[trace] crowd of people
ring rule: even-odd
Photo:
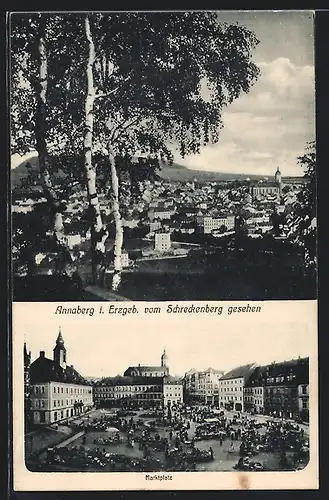
[[[260,458],[255,462],[253,457],[269,453],[277,456],[278,468],[282,470],[296,469],[307,462],[309,451],[309,443],[302,426],[282,420],[264,419],[260,422],[254,415],[239,413],[233,414],[223,410],[217,411],[205,406],[190,407],[182,405],[162,411],[148,412],[146,418],[136,413],[125,418],[117,413],[104,413],[96,418],[84,417],[80,425],[84,432],[80,449],[69,444],[47,457],[49,463],[59,462],[65,458],[65,463],[78,462],[70,450],[74,449],[82,462],[112,470],[158,471],[163,470],[169,471],[198,470],[197,464],[219,459],[224,455],[231,454],[231,461],[235,456],[238,461],[233,468],[240,470],[266,470]],[[110,447],[115,444],[121,453],[110,453]],[[98,431],[106,431],[106,435],[95,436]],[[206,440],[211,441],[210,446],[204,446]],[[130,452],[124,452],[125,448],[130,448]],[[119,469],[114,468],[117,461]],[[213,441],[217,441],[216,447]],[[153,419],[149,419],[152,414]]]

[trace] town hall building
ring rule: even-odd
[[[30,394],[30,408],[33,424],[51,424],[85,412],[93,407],[93,399],[92,386],[74,369],[73,365],[67,365],[67,354],[61,331],[59,331],[53,353],[53,359],[50,359],[45,356],[45,351],[41,351],[39,356],[30,366],[29,374]]]

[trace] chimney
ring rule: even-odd
[[[45,356],[45,351],[40,351],[40,358],[44,358]]]

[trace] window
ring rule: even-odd
[[[302,394],[307,394],[307,386],[302,386]]]

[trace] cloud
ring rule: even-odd
[[[295,158],[303,152],[307,142],[314,140],[315,132],[315,98],[314,67],[309,65],[299,66],[294,64],[287,58],[280,57],[271,61],[257,63],[261,70],[261,75],[248,94],[243,95],[224,110],[223,115],[224,128],[220,132],[220,140],[218,144],[204,147],[199,155],[192,155],[181,161],[184,165],[194,168],[214,171],[219,170],[236,173],[257,173],[272,174],[279,165],[284,175],[301,175],[302,171]]]
[[[278,58],[269,62],[261,62],[257,63],[261,71],[259,79],[251,90],[249,94],[242,96],[233,103],[230,107],[230,111],[235,112],[247,111],[255,112],[260,115],[272,114],[274,112],[285,115],[288,111],[299,114],[304,113],[310,106],[314,111],[315,79],[314,67],[309,65],[301,66],[297,66],[292,63],[286,58]]]

